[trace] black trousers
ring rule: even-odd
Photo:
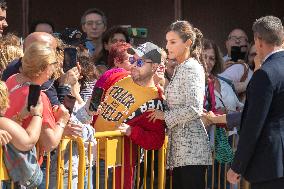
[[[206,165],[187,165],[189,166],[178,167],[173,169],[173,184],[172,188],[175,189],[205,189],[205,175],[207,167]]]
[[[282,178],[278,178],[273,180],[262,182],[255,183],[251,183],[251,189],[284,189],[284,177],[280,177]]]

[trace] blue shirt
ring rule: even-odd
[[[85,44],[86,47],[89,51],[89,53],[92,57],[93,53],[94,55],[95,47],[92,41],[86,41]]]

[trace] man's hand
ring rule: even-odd
[[[55,118],[56,121],[60,121],[59,120],[63,122],[63,123],[67,123],[69,120],[70,116],[69,111],[64,107],[65,106],[61,104],[60,106],[54,106],[53,109],[53,114]]]
[[[127,124],[123,123],[119,125],[118,128],[119,131],[127,136],[130,136],[131,134],[131,127]]]
[[[12,137],[7,131],[3,130],[0,129],[0,146],[5,145],[8,143],[9,143],[12,138]]]
[[[59,85],[68,85],[72,86],[76,84],[80,76],[80,69],[79,71],[78,67],[75,67],[69,70],[65,73],[59,78]]]
[[[228,169],[230,170],[227,172],[227,180],[232,184],[236,184],[240,181],[240,177],[241,178],[239,174],[235,173],[232,169]]]
[[[82,137],[82,125],[75,124],[71,123],[68,123],[65,128],[64,131],[63,135],[66,136],[81,137]]]
[[[201,119],[206,129],[208,127],[213,123],[205,116],[207,116],[206,113],[203,113]]]
[[[146,117],[149,118],[149,121],[153,121],[155,124],[156,119],[162,120],[166,119],[164,117],[164,112],[160,110],[150,109],[152,110],[148,110],[148,112],[152,112]]]

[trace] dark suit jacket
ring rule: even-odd
[[[242,116],[240,138],[237,151],[231,168],[237,173],[238,173],[245,177],[251,183],[266,181],[282,177],[284,177],[284,50],[271,55],[263,64],[261,68],[253,74],[253,75],[247,89],[247,98]]]

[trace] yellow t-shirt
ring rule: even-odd
[[[143,87],[134,83],[130,76],[119,81],[107,90],[103,103],[100,115],[99,114],[94,125],[96,132],[113,131],[117,129],[116,127],[120,124],[126,119],[136,110],[142,105],[149,100],[154,99],[159,97],[158,91],[156,87]],[[104,140],[100,140],[100,158],[104,160],[105,150],[105,145]]]

